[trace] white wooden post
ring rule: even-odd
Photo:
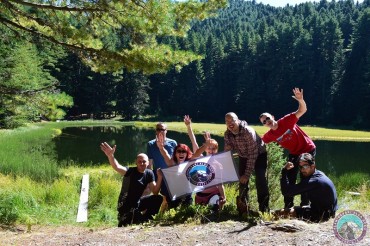
[[[89,183],[89,176],[90,175],[86,174],[84,175],[83,175],[81,188],[80,199],[77,216],[77,218],[76,222],[86,222],[87,220],[88,199]]]

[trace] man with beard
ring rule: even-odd
[[[268,212],[269,194],[266,176],[267,164],[267,155],[266,148],[263,141],[253,128],[249,126],[246,121],[239,120],[237,114],[230,112],[225,115],[225,121],[227,128],[224,134],[224,138],[225,142],[224,147],[224,151],[233,150],[239,155],[239,174],[240,178],[239,189],[239,196],[243,203],[247,204],[249,187],[248,186],[250,177],[253,171],[255,171],[256,177],[256,184],[259,207],[260,212]],[[244,212],[239,209],[240,213]]]

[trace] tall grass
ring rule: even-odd
[[[4,174],[8,174],[16,176],[20,175],[27,176],[35,180],[46,182],[50,182],[59,176],[59,172],[58,164],[53,155],[54,152],[53,147],[50,143],[53,135],[59,132],[49,127],[40,127],[34,126],[32,127],[25,127],[10,131],[3,131],[0,135],[0,172]]]
[[[1,186],[0,195],[0,224],[13,224],[17,222],[24,224],[77,224],[76,219],[79,200],[80,189],[82,175],[87,172],[91,172],[89,195],[89,206],[88,210],[89,214],[89,225],[93,226],[102,225],[112,225],[116,223],[116,205],[121,185],[121,178],[111,168],[101,167],[96,167],[93,169],[77,170],[73,167],[61,170],[62,173],[66,173],[67,175],[62,175],[56,180],[51,183],[44,183],[33,180],[27,177],[14,177],[7,175],[0,175]],[[74,175],[68,175],[73,171]]]

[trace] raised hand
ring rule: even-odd
[[[161,168],[157,168],[157,171],[156,171],[158,179],[159,177],[162,178],[163,178],[163,174]]]
[[[294,96],[291,96],[295,99],[298,100],[298,101],[303,99],[303,89],[300,90],[299,88],[294,88],[293,91]]]
[[[211,138],[210,132],[206,131],[203,133],[203,134],[205,141],[212,139]]]
[[[212,145],[211,141],[211,139],[212,141],[211,136],[209,132],[204,132],[203,136],[204,136],[205,141],[205,145],[207,146],[211,146]]]
[[[289,170],[293,168],[294,168],[294,164],[291,162],[287,162],[285,166],[283,167],[288,170]]]
[[[164,135],[162,132],[156,135],[156,142],[157,146],[159,149],[163,149],[164,148],[165,140]]]
[[[103,152],[104,152],[107,157],[115,156],[114,155],[116,149],[116,145],[115,144],[112,148],[108,143],[104,142],[102,143],[101,143],[100,147]]]
[[[191,123],[191,119],[189,115],[185,115],[184,118],[184,122],[186,126],[190,125]]]

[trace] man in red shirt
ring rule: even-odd
[[[294,168],[290,169],[287,175],[290,183],[295,185],[297,177],[299,162],[299,156],[303,153],[310,153],[314,158],[316,153],[316,147],[312,140],[297,124],[300,117],[307,111],[307,107],[303,97],[303,89],[295,88],[293,90],[294,96],[291,96],[300,103],[297,111],[288,114],[276,121],[273,115],[266,112],[261,114],[259,118],[262,124],[271,129],[262,136],[262,140],[266,143],[275,142],[285,149],[289,151],[288,161],[294,163]],[[285,208],[290,208],[294,206],[294,197],[290,197],[284,196]],[[308,200],[304,194],[301,195],[301,205],[307,205]]]

